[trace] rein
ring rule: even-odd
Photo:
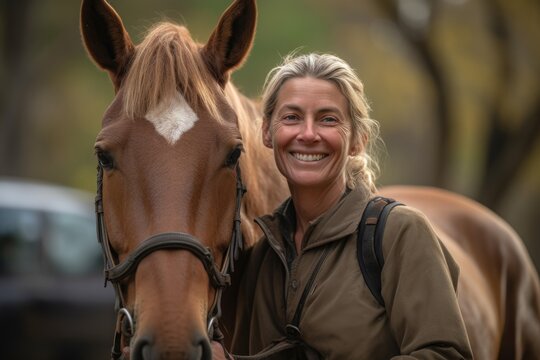
[[[236,165],[236,197],[232,236],[220,271],[210,249],[202,245],[200,241],[190,234],[179,232],[171,232],[156,234],[143,241],[123,262],[116,264],[109,240],[104,221],[104,215],[102,197],[103,171],[102,165],[98,165],[97,180],[97,193],[95,201],[97,236],[103,250],[105,286],[109,281],[114,287],[116,296],[115,305],[115,310],[117,314],[117,320],[112,349],[112,359],[120,359],[122,355],[121,342],[123,321],[127,322],[128,329],[130,338],[135,332],[135,324],[133,316],[127,308],[121,287],[121,282],[135,273],[139,264],[143,259],[154,251],[168,249],[179,249],[189,251],[201,261],[216,292],[213,304],[207,316],[208,337],[219,342],[222,338],[216,321],[221,315],[221,299],[223,289],[230,284],[230,275],[234,270],[234,261],[238,259],[239,255],[243,248],[243,244],[241,228],[241,212],[242,198],[246,191],[241,178],[240,167]]]

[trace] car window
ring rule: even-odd
[[[0,208],[0,274],[30,274],[38,272],[41,266],[40,251],[40,238],[42,234],[43,222],[43,216],[38,212],[30,210],[12,209]]]
[[[87,217],[75,214],[56,212],[44,212],[33,210],[4,208],[0,208],[0,275],[26,275],[51,273],[57,275],[73,276],[95,274],[100,274],[102,270],[102,263],[101,250],[96,239],[95,224],[92,216]]]
[[[95,223],[93,218],[64,213],[49,213],[47,216],[48,231],[44,243],[44,254],[55,272],[67,275],[83,275],[93,273],[99,273],[102,268],[102,263],[101,250],[97,241],[96,236]]]

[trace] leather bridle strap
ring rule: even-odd
[[[218,288],[230,285],[230,278],[229,274],[221,273],[216,266],[212,254],[209,249],[205,247],[194,237],[189,234],[180,232],[169,232],[155,235],[146,240],[121,263],[105,270],[105,275],[106,279],[112,282],[118,282],[131,275],[135,272],[138,265],[144,258],[154,251],[168,249],[177,249],[190,251],[202,262],[214,287]]]

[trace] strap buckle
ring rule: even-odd
[[[297,340],[300,338],[301,334],[300,329],[296,326],[292,324],[287,324],[285,328],[288,341],[289,340]]]

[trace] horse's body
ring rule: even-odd
[[[254,0],[236,0],[222,17],[206,45],[195,44],[184,27],[168,24],[156,26],[139,46],[134,46],[115,11],[103,0],[84,0],[81,13],[81,27],[85,44],[90,55],[100,67],[108,71],[116,91],[115,98],[104,117],[102,129],[96,142],[96,150],[103,172],[103,214],[113,262],[122,262],[153,234],[168,232],[182,232],[191,234],[212,251],[218,265],[224,261],[235,209],[235,167],[240,166],[248,192],[242,205],[243,231],[248,247],[260,236],[250,219],[273,210],[287,195],[285,182],[278,173],[271,154],[262,144],[260,137],[260,111],[254,103],[240,94],[228,81],[230,71],[240,65],[249,52],[253,39],[256,15]],[[459,196],[435,190],[401,187],[381,189],[381,193],[424,211],[461,267],[459,298],[475,356],[480,359],[540,358],[540,294],[538,277],[517,235],[500,219],[486,209]],[[118,285],[124,305],[135,317],[135,332],[131,334],[119,326],[123,355],[141,359],[206,359],[210,357],[206,321],[216,293],[200,261],[189,252],[176,249],[153,252],[141,260],[131,277]],[[235,308],[224,307],[224,315],[231,315]],[[242,146],[245,153],[237,166],[239,150]]]
[[[380,189],[382,195],[394,198],[410,206],[416,207],[425,213],[433,225],[438,235],[460,266],[460,275],[458,287],[458,298],[475,358],[480,359],[540,359],[540,285],[536,271],[518,235],[500,218],[486,208],[466,198],[449,192],[436,189],[395,186]]]

